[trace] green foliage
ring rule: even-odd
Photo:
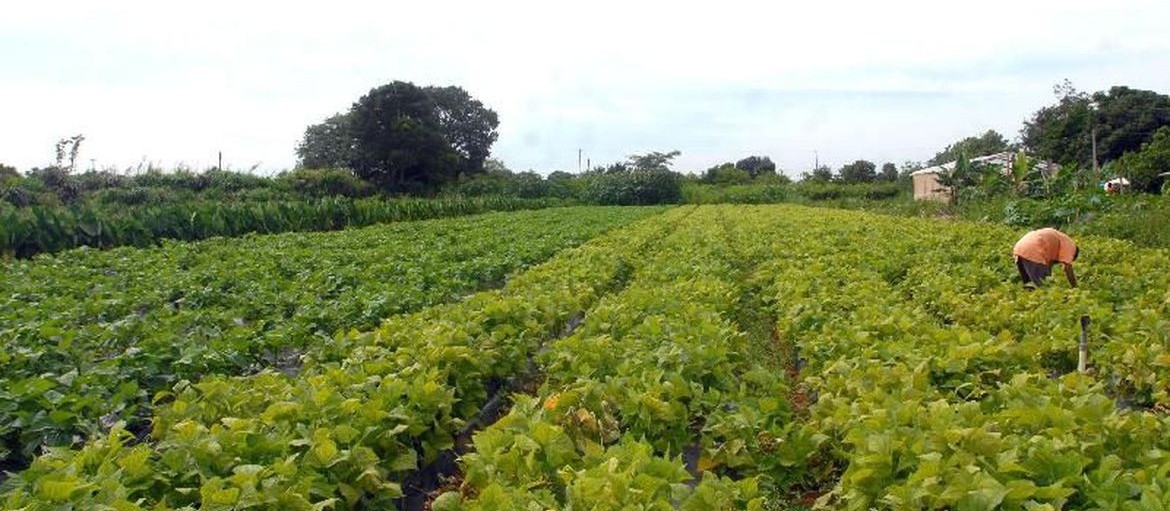
[[[277,177],[277,181],[286,186],[299,196],[312,198],[343,197],[355,198],[368,197],[374,194],[374,189],[370,184],[360,179],[347,169],[337,168],[300,168],[284,173]]]
[[[778,179],[774,181],[758,180],[751,184],[726,186],[692,182],[684,183],[682,189],[682,201],[688,204],[772,204],[788,202],[799,203],[820,203],[838,206],[844,205],[839,201],[886,201],[906,194],[906,186],[898,183],[873,183],[857,184],[825,183],[806,181],[795,184]]]
[[[651,214],[656,210],[561,208],[549,210],[395,224],[333,233],[293,234],[164,246],[147,250],[79,251],[6,264],[0,286],[8,292],[0,299],[0,400],[0,450],[16,453],[7,462],[26,459],[45,445],[69,445],[76,436],[93,436],[119,420],[129,421],[132,430],[141,431],[154,395],[185,379],[256,372],[261,369],[295,370],[304,352],[325,352],[336,332],[373,329],[390,316],[457,299],[484,286],[495,286],[510,274],[605,231]]]
[[[828,183],[834,180],[835,177],[831,168],[823,165],[814,169],[810,172],[802,173],[802,181],[813,183]]]
[[[68,168],[54,166],[30,169],[25,181],[35,181],[56,196],[57,201],[64,204],[71,204],[77,202],[81,193],[80,187]]]
[[[20,177],[20,174],[15,167],[0,163],[0,185],[4,184],[10,180]]]
[[[396,81],[370,90],[357,101],[348,112],[332,116],[320,124],[309,126],[297,150],[301,166],[309,168],[328,167],[351,168],[359,177],[376,184],[384,192],[430,192],[462,175],[482,172],[484,163],[497,136],[498,115],[459,87],[419,87],[407,82]]]
[[[873,182],[876,178],[876,165],[866,160],[858,160],[852,163],[844,165],[837,173],[841,182],[848,184]]]
[[[311,348],[299,374],[265,371],[242,377],[213,376],[179,384],[159,397],[150,437],[136,443],[119,426],[78,448],[51,450],[7,482],[2,505],[12,509],[229,509],[392,508],[409,476],[453,446],[495,391],[512,392],[508,412],[470,437],[470,450],[459,457],[463,479],[431,503],[437,511],[516,509],[794,509],[812,506],[831,509],[1159,509],[1169,492],[1170,423],[1161,411],[1170,405],[1170,274],[1151,270],[1170,265],[1166,251],[1136,249],[1131,243],[1078,235],[1080,287],[1059,285],[1023,290],[1007,251],[1022,229],[955,221],[937,221],[785,205],[681,207],[601,236],[508,279],[504,287],[391,318],[372,331],[343,333]],[[1073,373],[1080,316],[1092,316],[1089,374]],[[538,387],[506,387],[508,379],[535,371]],[[0,387],[5,392],[45,395],[35,384]],[[512,245],[540,222],[512,228]]]
[[[1092,121],[1091,100],[1086,93],[1077,92],[1067,80],[1062,84],[1054,88],[1058,99],[1056,104],[1044,107],[1032,114],[1031,118],[1025,122],[1020,134],[1023,146],[1030,153],[1042,159],[1065,165],[1092,167],[1091,139]]]
[[[1162,189],[1162,184],[1168,181],[1163,174],[1170,173],[1170,125],[1158,129],[1147,143],[1141,144],[1141,150],[1124,154],[1115,164],[1114,169],[1121,176],[1129,179],[1134,189],[1155,193]]]
[[[743,184],[751,182],[753,177],[750,171],[738,167],[729,163],[725,163],[708,169],[703,176],[703,181],[714,184],[728,185]]]
[[[9,480],[4,505],[13,508],[128,501],[144,508],[183,507],[202,509],[244,506],[262,509],[316,508],[388,508],[403,493],[402,480],[452,445],[456,434],[479,412],[493,384],[515,374],[528,364],[530,354],[626,276],[631,259],[662,230],[662,224],[644,222],[561,253],[546,263],[511,278],[501,289],[473,294],[457,302],[391,318],[374,331],[342,333],[316,351],[301,372],[292,376],[269,371],[242,377],[208,377],[196,383],[182,382],[163,396],[152,425],[150,442],[132,447],[116,440],[122,435],[117,429],[74,450],[57,450],[38,458],[30,469]],[[658,213],[661,209],[593,210],[592,220],[604,224],[617,213],[626,220]],[[518,225],[501,216],[498,225],[524,239],[537,219]],[[562,227],[578,222],[584,211],[564,211]],[[516,241],[490,240],[506,250],[517,246]],[[463,248],[457,241],[448,248],[454,256]],[[468,235],[483,235],[480,229],[470,228]],[[430,232],[441,238],[447,233],[439,229]],[[120,467],[135,467],[130,475]]]
[[[430,190],[456,177],[459,172],[459,157],[441,133],[438,109],[433,98],[422,89],[406,82],[394,82],[373,89],[356,102],[351,112],[351,128],[354,138],[354,159],[351,166],[356,174],[389,192],[416,192]]]
[[[928,165],[940,165],[958,160],[961,155],[966,155],[969,159],[1007,151],[1010,149],[1010,145],[1003,135],[993,130],[989,130],[983,134],[965,138],[947,146],[928,161]]]
[[[776,174],[777,169],[775,163],[767,156],[750,156],[740,160],[735,163],[735,168],[745,171],[754,179],[765,174]]]
[[[893,162],[888,162],[883,164],[880,172],[875,179],[880,182],[894,182],[898,180],[899,176],[899,172],[897,167]]]
[[[196,172],[189,169],[181,168],[168,172],[152,168],[142,173],[130,176],[130,186],[161,188],[167,188],[177,191],[194,192],[205,198],[228,198],[234,193],[257,188],[264,188],[272,186],[272,179],[248,173],[216,169],[212,169],[202,172]]]
[[[297,145],[296,150],[299,166],[310,169],[327,168],[347,168],[355,159],[354,135],[351,131],[352,121],[352,112],[333,115],[320,123],[307,127],[301,142]]]
[[[757,222],[763,215],[752,211],[752,221],[730,220],[726,208],[697,209],[667,228],[669,234],[654,243],[654,251],[637,261],[632,280],[621,292],[602,298],[572,335],[552,342],[539,359],[546,378],[535,399],[520,398],[509,414],[474,437],[475,451],[462,459],[466,479],[462,491],[475,497],[461,500],[459,509],[489,509],[502,503],[539,503],[544,507],[564,509],[673,509],[672,500],[683,509],[760,509],[763,503],[758,487],[763,473],[774,477],[778,468],[771,456],[792,417],[783,395],[786,391],[783,375],[752,355],[751,341],[734,321],[737,302],[746,292],[742,271],[751,266],[766,243],[768,222]],[[685,463],[676,456],[693,446],[699,452]]]
[[[77,247],[105,248],[128,245],[143,247],[157,244],[164,240],[196,240],[219,236],[238,236],[250,233],[276,233],[298,231],[327,231],[394,221],[426,219],[495,211],[543,208],[559,204],[555,199],[522,199],[497,197],[430,199],[359,199],[331,198],[304,201],[190,202],[153,204],[149,193],[143,192],[143,206],[123,207],[121,202],[107,206],[99,203],[76,207],[34,206],[10,210],[0,218],[0,255],[27,257],[40,253],[55,252]],[[123,201],[134,201],[132,190],[127,197],[109,197]]]
[[[507,172],[490,172],[462,178],[456,183],[446,188],[445,192],[468,197],[489,196],[528,198],[543,198],[552,197],[566,199],[580,198],[584,183],[571,174],[565,173],[545,178],[531,171],[517,173]]]
[[[111,207],[120,205],[125,206],[162,206],[182,202],[184,198],[181,192],[171,188],[157,187],[146,187],[134,186],[134,187],[102,189],[91,194],[89,200],[91,204]]]
[[[896,183],[859,183],[855,184],[823,183],[814,181],[797,183],[793,188],[798,195],[808,201],[820,201],[838,199],[859,199],[878,200],[894,198],[905,191],[903,186]]]
[[[643,154],[636,154],[628,156],[628,165],[633,170],[669,170],[672,163],[673,159],[680,155],[680,151],[675,150],[665,153],[654,151]]]
[[[715,186],[691,182],[687,182],[682,185],[682,202],[688,204],[770,204],[795,201],[796,197],[792,186],[784,184],[757,184],[726,186]]]
[[[1020,232],[976,224],[927,222],[825,210],[817,216],[790,211],[772,231],[777,238],[765,269],[778,310],[777,337],[794,340],[808,365],[802,383],[820,396],[794,439],[819,438],[807,455],[807,470],[821,477],[807,485],[829,491],[820,502],[833,508],[886,509],[1105,508],[1148,492],[1147,482],[1165,470],[1166,422],[1144,408],[1167,399],[1164,317],[1164,275],[1134,269],[1159,267],[1167,263],[1165,252],[1136,250],[1127,244],[1092,238],[1081,239],[1084,277],[1078,290],[1050,287],[1029,293],[1021,290],[1004,250],[1018,238]],[[1075,348],[1080,314],[1093,316],[1091,365],[1099,376],[1061,375],[1075,367]]]
[[[952,201],[957,204],[972,200],[976,200],[1002,191],[1002,169],[997,165],[993,165],[977,162],[972,162],[965,153],[960,152],[957,159],[949,170],[938,174],[938,183],[950,190]]]
[[[1096,132],[1099,162],[1103,164],[1121,158],[1125,153],[1138,151],[1159,128],[1170,125],[1170,96],[1150,91],[1118,86],[1091,94],[1076,91],[1067,81],[1056,87],[1058,102],[1034,112],[1021,132],[1024,147],[1040,158],[1070,166],[1092,169],[1092,137]]]
[[[496,129],[499,124],[498,115],[458,86],[437,87],[431,86],[423,89],[434,101],[439,121],[440,132],[445,140],[460,158],[460,172],[466,174],[475,174],[483,171],[485,161],[490,154],[490,148],[498,136]]]
[[[641,205],[678,203],[682,197],[681,177],[676,173],[662,169],[655,170],[634,170],[622,172],[590,173],[583,177],[585,184],[582,195],[586,202],[604,205]]]
[[[1170,126],[1170,96],[1147,90],[1134,89],[1123,86],[1115,86],[1106,91],[1094,93],[1092,98],[1097,107],[1094,115],[1097,125],[1099,158],[1103,163],[1116,160],[1126,153],[1137,151],[1150,141],[1156,132]]]
[[[1170,196],[1164,194],[1160,196],[1140,196],[1123,198],[1111,197],[1105,202],[1108,206],[1087,213],[1094,216],[1080,224],[1072,224],[1072,229],[1078,232],[1127,240],[1140,246],[1170,249],[1170,230],[1165,227],[1170,224]]]

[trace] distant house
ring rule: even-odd
[[[950,190],[939,182],[939,175],[951,172],[954,168],[956,162],[952,161],[944,164],[921,169],[910,174],[913,184],[913,191],[915,200],[936,200],[947,202],[951,200]],[[972,163],[980,163],[999,166],[1006,173],[1010,173],[1016,157],[1016,152],[1008,151],[970,159]],[[1053,174],[1060,169],[1058,165],[1043,161],[1039,161],[1032,163],[1048,174]]]

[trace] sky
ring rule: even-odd
[[[578,171],[578,149],[595,165],[611,163],[640,152],[680,150],[674,170],[695,171],[750,155],[767,155],[793,177],[819,163],[836,167],[860,158],[880,163],[925,160],[955,140],[994,128],[1013,140],[1030,113],[1054,101],[1052,86],[1066,78],[1085,92],[1121,85],[1170,93],[1169,1],[1005,1],[769,2],[726,0],[700,3],[623,1],[557,2],[468,1],[162,2],[61,0],[54,2],[8,2],[0,16],[0,161],[24,170],[53,163],[55,141],[81,133],[78,168],[209,167],[222,151],[225,167],[270,174],[295,166],[295,147],[307,126],[346,109],[371,88],[400,79],[422,85],[459,85],[500,115],[499,137],[492,154],[514,170]]]

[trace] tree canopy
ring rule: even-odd
[[[654,151],[644,154],[636,154],[628,156],[628,164],[635,170],[669,170],[674,158],[682,154],[677,149],[666,153]]]
[[[872,162],[865,160],[857,160],[849,164],[842,166],[838,173],[840,180],[845,183],[865,183],[874,181],[876,178],[876,165]]]
[[[735,168],[745,171],[753,179],[764,174],[775,174],[777,169],[775,163],[767,156],[757,156],[753,155],[740,160],[735,163]]]
[[[1066,80],[1054,88],[1057,98],[1057,103],[1038,109],[1025,123],[1021,136],[1024,147],[1037,157],[1058,163],[1086,168],[1092,167],[1092,141],[1094,128],[1096,130],[1098,161],[1103,164],[1121,157],[1125,153],[1140,150],[1159,128],[1170,125],[1170,97],[1156,92],[1120,86],[1090,94],[1078,91]]]
[[[752,178],[751,174],[746,170],[729,162],[714,166],[706,170],[702,179],[708,183],[719,184],[745,184],[751,182]]]
[[[1112,161],[1131,151],[1138,151],[1162,128],[1170,125],[1170,96],[1146,90],[1140,90],[1122,86],[1114,86],[1107,92],[1098,92],[1093,95],[1093,100],[1097,106],[1095,116],[1098,132],[1098,155],[1102,162]]]
[[[833,181],[834,175],[830,167],[822,165],[815,168],[810,172],[802,173],[801,177],[802,181],[821,183],[827,183]]]
[[[334,115],[317,124],[309,126],[301,143],[297,146],[296,151],[299,161],[299,166],[310,169],[325,168],[346,168],[352,164],[354,153],[354,137],[350,130],[350,113]]]
[[[480,173],[497,137],[498,115],[459,87],[418,87],[408,82],[397,81],[372,89],[353,104],[349,111],[329,117],[324,122],[308,127],[297,151],[301,166],[306,168],[343,167],[352,169],[355,174],[389,192],[413,192],[431,190],[464,174]]]
[[[959,155],[964,155],[969,158],[973,158],[1001,152],[1008,151],[1011,147],[1006,138],[1001,134],[993,130],[987,130],[983,135],[967,137],[947,146],[928,161],[928,165],[939,165],[959,160]]]

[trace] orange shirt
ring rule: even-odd
[[[1026,233],[1015,245],[1013,251],[1014,255],[1032,262],[1049,265],[1059,262],[1065,264],[1072,264],[1077,249],[1076,245],[1070,237],[1053,228],[1045,228]]]

